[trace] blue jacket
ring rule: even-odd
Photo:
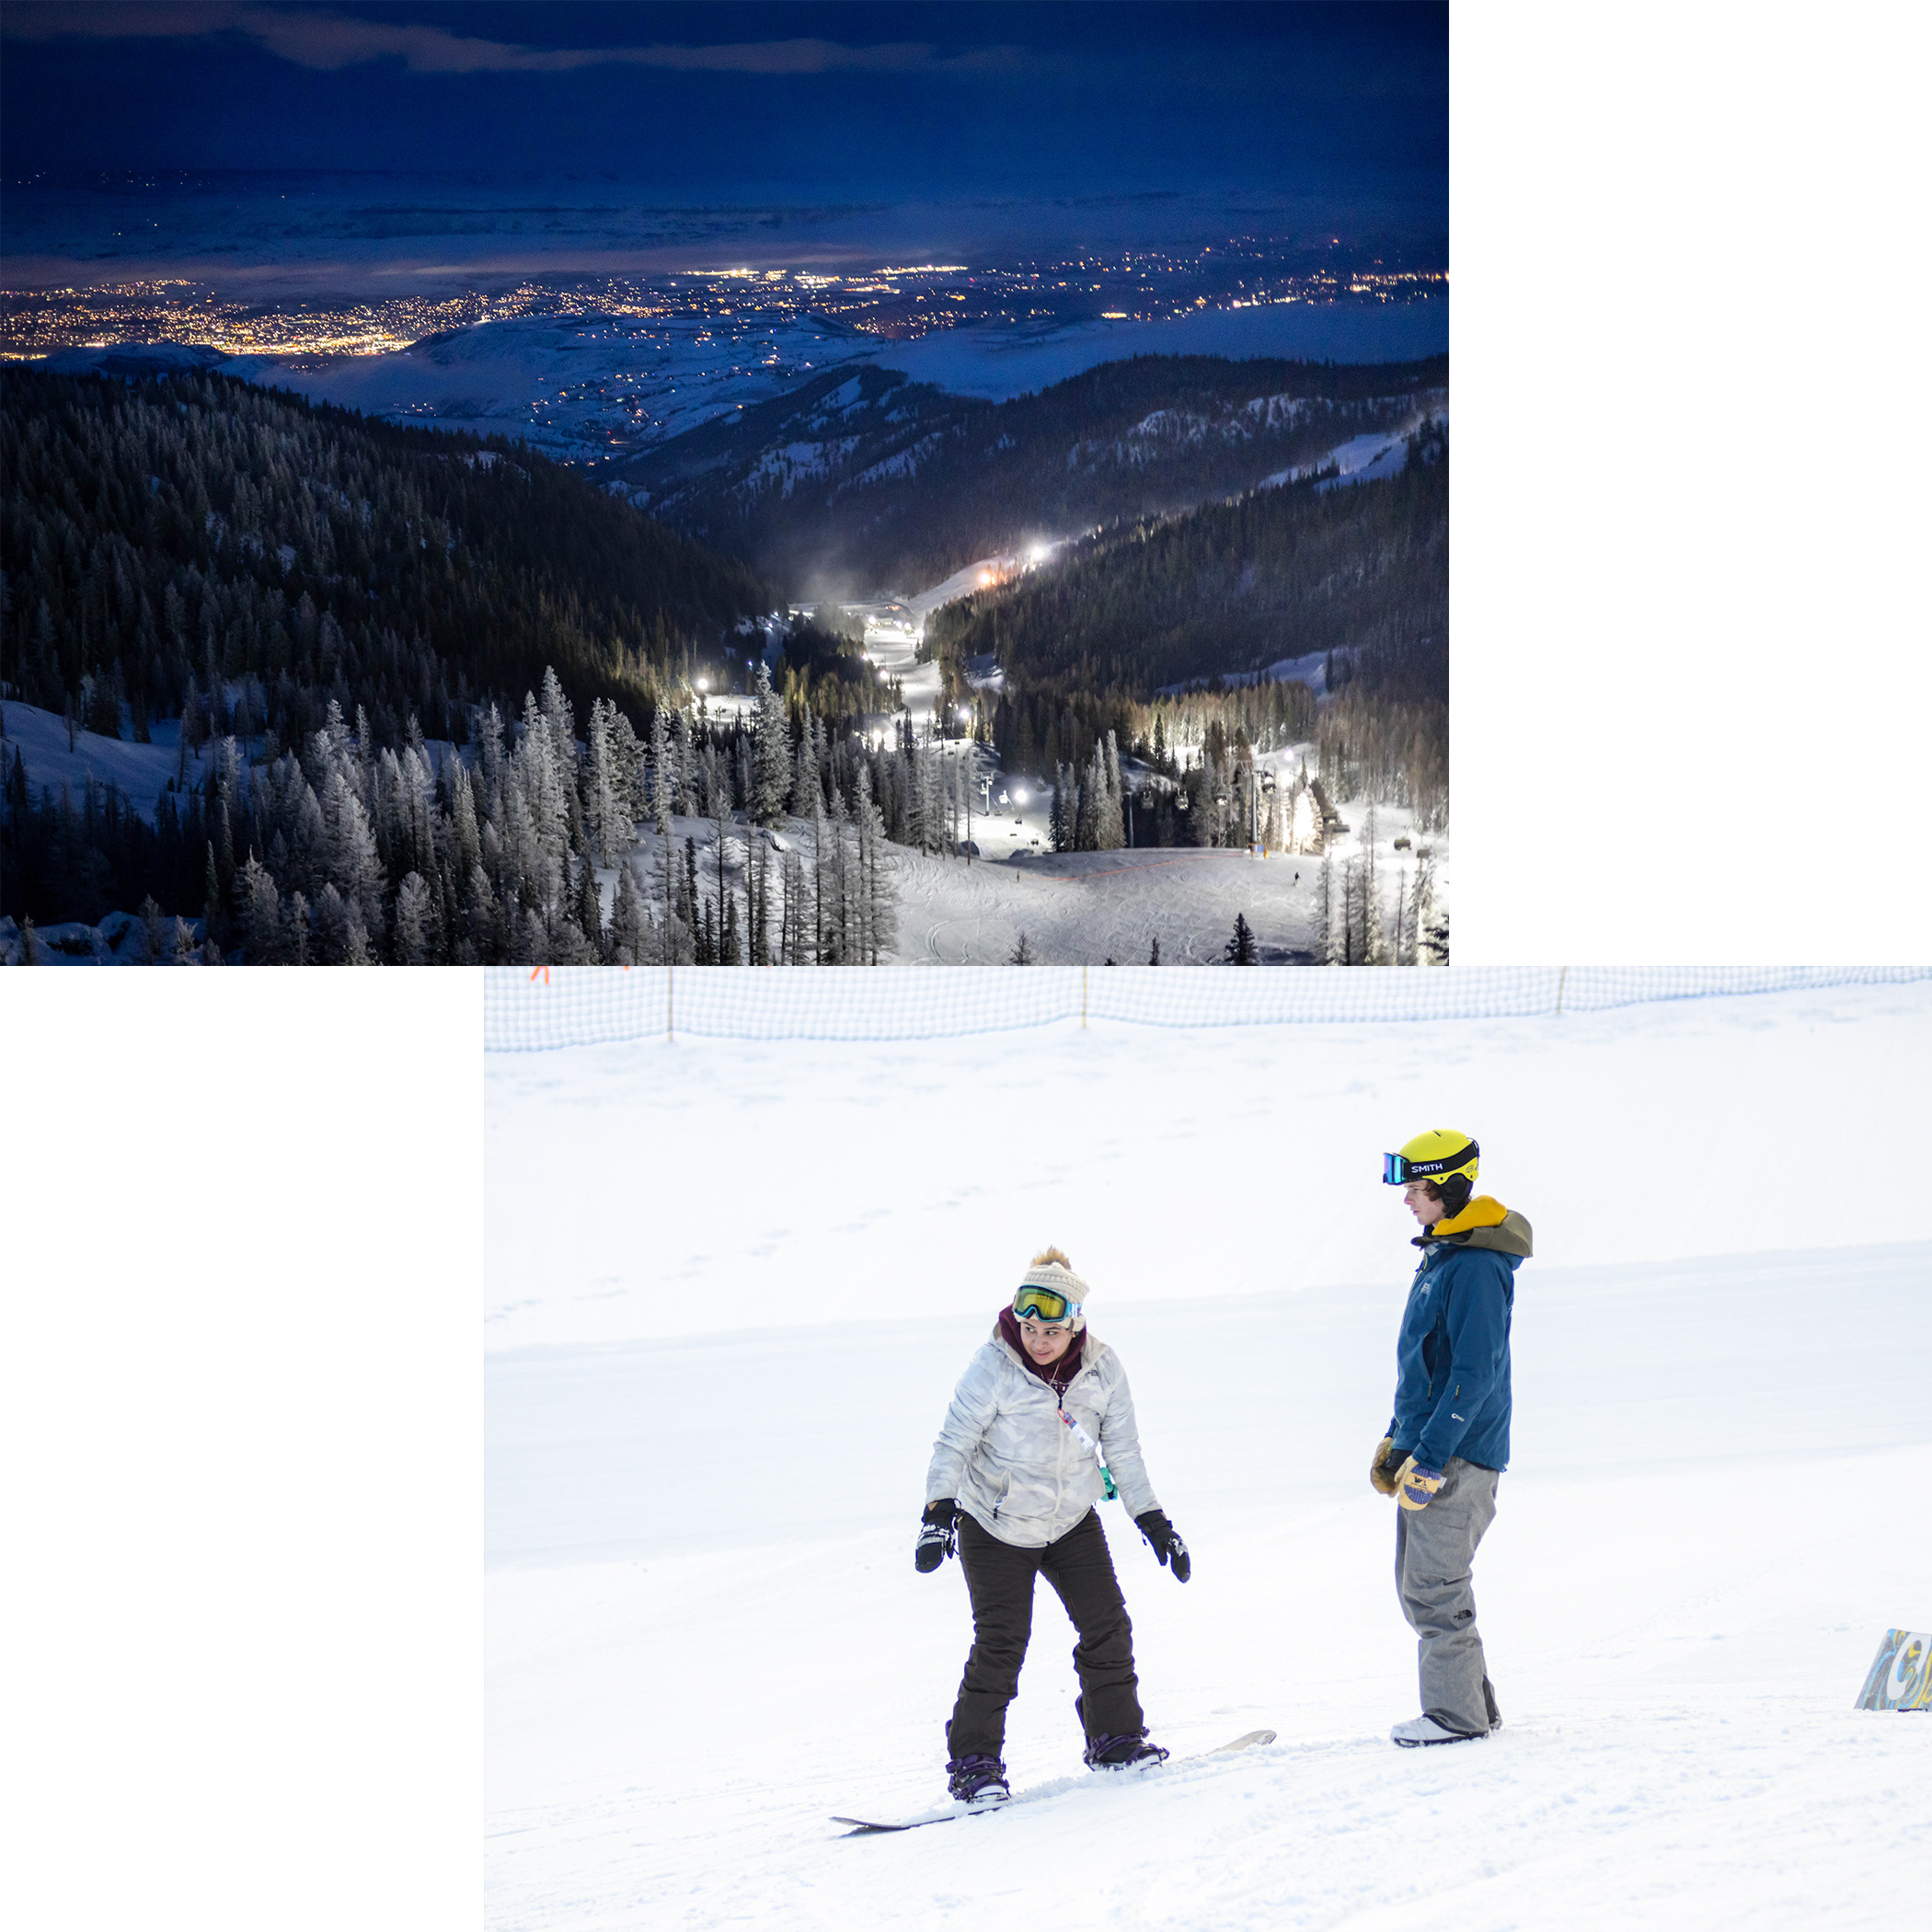
[[[1524,1218],[1484,1195],[1416,1241],[1423,1253],[1409,1292],[1397,1344],[1398,1380],[1389,1433],[1397,1455],[1413,1455],[1419,1465],[1440,1470],[1453,1455],[1498,1471],[1507,1467],[1512,1406],[1510,1343],[1515,1269],[1532,1251],[1531,1228]]]

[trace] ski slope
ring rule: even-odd
[[[1069,1027],[911,1045],[697,1042],[490,1057],[487,1068],[488,1924],[502,1928],[983,1926],[1006,1914],[1064,1927],[1394,1927],[1447,1916],[1460,1928],[1904,1926],[1923,1908],[1932,1723],[1850,1708],[1886,1627],[1932,1627],[1932,1556],[1907,1498],[1932,1434],[1919,1338],[1932,1259],[1915,1184],[1898,1173],[1932,1053],[1932,989],[1923,984],[1672,1004],[1564,1019],[1183,1031]],[[1112,1504],[1102,1512],[1134,1622],[1142,1692],[1156,1738],[1181,1753],[1271,1726],[1268,1749],[1105,1783],[1080,1769],[1065,1617],[1043,1590],[1006,1753],[1023,1806],[900,1838],[844,1839],[829,1813],[929,1806],[970,1624],[958,1565],[921,1579],[909,1561],[926,1457],[947,1395],[1028,1253],[1055,1239],[1093,1283],[1092,1323],[1130,1368],[1151,1478],[1196,1555],[1194,1581],[1177,1587]],[[1412,1640],[1392,1599],[1392,1512],[1363,1473],[1386,1414],[1411,1230],[1375,1156],[1422,1124],[1472,1128],[1485,1144],[1483,1183],[1534,1220],[1539,1254],[1518,1276],[1512,1462],[1476,1577],[1505,1730],[1479,1744],[1397,1754],[1384,1734],[1416,1708]]]

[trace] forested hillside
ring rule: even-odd
[[[1410,364],[1357,365],[1145,356],[1104,365],[1043,391],[999,404],[948,394],[881,369],[828,373],[783,398],[744,409],[669,442],[615,471],[669,524],[755,565],[801,595],[921,590],[979,558],[1012,551],[1030,541],[1153,516],[1250,489],[1268,476],[1313,460],[1357,434],[1404,432],[1445,393],[1447,358]]]
[[[582,960],[639,957],[844,959],[877,949],[878,916],[855,937],[839,839],[827,837],[836,904],[809,922],[778,868],[740,920],[720,888],[709,914],[669,880],[655,915],[627,891],[615,926],[600,914],[592,873],[628,844],[635,812],[724,815],[753,801],[755,737],[765,788],[863,836],[934,837],[929,774],[914,788],[885,748],[855,765],[855,715],[892,705],[893,696],[849,638],[792,625],[755,728],[710,719],[687,681],[773,601],[764,582],[523,448],[379,424],[205,374],[130,383],[9,371],[0,421],[0,739],[28,707],[66,720],[77,775],[54,784],[11,742],[0,761],[0,913],[44,925],[144,910],[145,957],[183,953],[176,918],[194,923],[196,957],[267,961]],[[132,798],[90,775],[83,733],[172,743],[180,741],[157,793]],[[765,906],[787,908],[790,925],[764,930]],[[867,817],[860,788],[884,787]]]
[[[1023,770],[1088,760],[1095,740],[1110,729],[1144,756],[1159,756],[1177,742],[1176,712],[1213,718],[1250,742],[1314,737],[1334,797],[1365,794],[1411,805],[1432,822],[1447,808],[1448,438],[1437,426],[1413,436],[1402,472],[1385,480],[1329,489],[1312,479],[1098,535],[1045,568],[936,611],[927,637],[945,662],[948,696],[968,693],[967,660],[995,658],[1006,673],[1004,692],[987,723],[1005,758]],[[1221,678],[1323,653],[1330,700],[1320,708],[1300,683],[1218,692]],[[1158,693],[1202,680],[1210,690],[1185,702],[1161,703]]]
[[[401,744],[412,713],[428,737],[466,740],[471,707],[492,699],[512,715],[550,664],[575,705],[615,698],[638,719],[692,661],[712,655],[741,617],[770,610],[775,593],[743,564],[716,558],[558,466],[500,442],[389,426],[210,374],[133,383],[12,369],[6,374],[0,418],[0,675],[8,695],[118,735],[125,700],[137,741],[156,719],[181,717],[191,742],[232,731],[297,746],[322,725],[331,697],[344,715],[364,712],[377,747]]]

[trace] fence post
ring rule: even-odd
[[[667,960],[667,1043],[674,1043],[673,1015],[674,965]]]
[[[1562,1011],[1562,1005],[1565,983],[1567,980],[1567,965],[1561,969],[1556,1007],[1556,1015],[1559,1018]]]
[[[1082,974],[1082,1006],[1081,1023],[1084,1029],[1087,1026],[1087,966],[1083,962]]]

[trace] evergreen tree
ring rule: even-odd
[[[672,831],[671,821],[675,794],[674,778],[671,765],[671,739],[666,721],[666,707],[661,704],[654,707],[651,719],[650,743],[650,793],[651,812],[660,836],[668,841]]]
[[[1245,918],[1245,914],[1237,912],[1232,936],[1224,949],[1224,958],[1229,963],[1239,966],[1250,966],[1258,963],[1258,952],[1252,931]]]
[[[603,957],[603,923],[600,893],[593,866],[587,858],[580,863],[579,887],[574,922],[593,961]]]
[[[427,963],[431,956],[431,901],[429,888],[420,876],[413,870],[403,879],[397,891],[395,917],[395,957],[398,964],[418,965]]]
[[[780,823],[784,815],[785,799],[791,775],[791,745],[784,707],[773,691],[768,667],[762,658],[755,672],[751,814],[758,823],[769,826]]]
[[[627,859],[619,862],[608,937],[613,963],[622,966],[637,966],[650,962],[655,955],[649,910],[631,865]]]
[[[1381,903],[1381,887],[1377,857],[1379,832],[1374,800],[1370,799],[1365,818],[1362,857],[1363,943],[1360,958],[1364,964],[1379,966],[1390,963],[1386,923]]]

